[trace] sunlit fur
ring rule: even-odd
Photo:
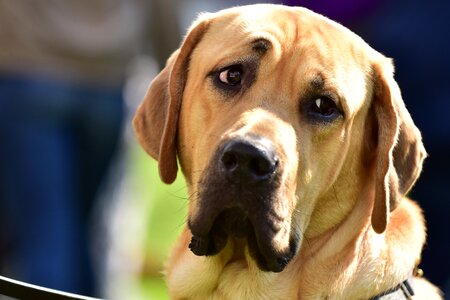
[[[229,238],[226,246],[219,254],[208,257],[195,255],[187,248],[192,235],[187,227],[179,238],[167,262],[166,275],[171,299],[368,299],[397,285],[409,276],[420,261],[422,247],[425,242],[425,225],[420,207],[404,196],[419,175],[425,154],[419,132],[410,118],[393,77],[392,62],[371,48],[360,38],[342,26],[303,8],[291,8],[275,5],[255,5],[234,8],[211,14],[203,14],[192,26],[181,48],[173,54],[164,70],[154,81],[136,115],[134,125],[140,143],[149,154],[159,161],[161,178],[168,183],[174,180],[177,171],[176,156],[185,176],[190,195],[188,219],[196,219],[200,213],[199,188],[210,181],[204,173],[210,166],[219,145],[227,139],[255,134],[271,140],[281,161],[281,175],[276,197],[271,205],[273,210],[285,217],[280,226],[288,232],[295,229],[302,236],[299,252],[281,273],[262,272],[250,255],[245,241]],[[314,123],[301,112],[301,104],[308,100],[308,91],[317,78],[323,80],[326,91],[333,94],[343,112],[342,117],[328,123]],[[255,78],[244,90],[232,94],[219,90],[210,79],[212,71],[243,59],[256,59],[258,63]],[[416,278],[417,299],[441,299],[438,290],[423,279]],[[251,44],[258,39],[265,39],[271,46],[256,53]],[[287,235],[280,234],[272,244],[281,250],[287,247]],[[206,199],[211,206],[216,199]]]

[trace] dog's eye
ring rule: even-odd
[[[242,79],[242,73],[243,75],[242,68],[239,66],[232,66],[228,68],[223,70],[219,73],[219,81],[224,84],[232,86],[235,86],[240,84]]]
[[[315,112],[325,117],[329,117],[338,112],[338,110],[334,101],[327,97],[322,96],[314,100],[314,108]]]
[[[311,100],[306,102],[303,108],[307,115],[312,121],[317,122],[331,122],[343,115],[341,111],[338,107],[335,101],[328,96],[321,96],[317,97],[311,98]]]

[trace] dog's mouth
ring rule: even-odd
[[[251,256],[257,263],[260,269],[266,271],[281,272],[297,253],[300,239],[299,231],[292,218],[293,204],[292,197],[287,197],[284,193],[282,182],[283,164],[272,142],[266,138],[254,135],[226,140],[220,145],[198,185],[195,213],[189,217],[189,227],[193,236],[189,247],[194,254],[201,256],[209,256],[217,254],[226,246],[229,238],[245,240]]]
[[[255,260],[259,268],[264,271],[279,272],[283,271],[288,264],[297,253],[300,237],[296,230],[289,230],[289,232],[284,232],[284,228],[274,224],[271,220],[262,216],[261,218],[250,216],[241,208],[231,208],[225,210],[218,215],[212,224],[210,231],[206,234],[197,234],[195,229],[197,224],[190,223],[191,231],[193,235],[189,247],[194,254],[201,256],[211,256],[219,253],[226,245],[229,238],[244,239],[246,240],[251,257]]]

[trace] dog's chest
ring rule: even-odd
[[[236,262],[228,265],[224,268],[219,278],[217,288],[212,299],[259,299],[263,300],[267,299],[296,299],[294,288],[289,287],[288,280],[282,280],[280,273],[262,272],[255,266],[249,265],[245,262]]]
[[[258,269],[256,265],[249,265],[244,261],[236,261],[216,269],[214,265],[210,264],[207,269],[204,264],[201,268],[198,264],[197,272],[190,272],[190,276],[174,276],[177,278],[172,282],[173,291],[176,299],[196,299],[225,300],[229,299],[238,300],[256,299],[265,300],[269,300],[296,299],[295,288],[288,286],[289,280],[281,278],[279,273],[263,272]]]

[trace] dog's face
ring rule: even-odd
[[[219,253],[231,238],[245,240],[251,255],[262,270],[280,272],[297,253],[304,238],[313,238],[341,222],[350,212],[362,191],[372,187],[372,199],[367,205],[373,205],[372,224],[377,232],[384,232],[390,210],[416,180],[424,154],[419,133],[412,123],[393,80],[390,62],[345,28],[307,10],[270,5],[235,8],[203,17],[194,25],[179,51],[172,56],[166,68],[153,83],[135,119],[135,127],[141,143],[150,154],[159,160],[161,176],[168,183],[176,176],[176,150],[188,185],[190,195],[188,224],[193,236],[190,247],[196,255],[213,255]],[[407,148],[408,155],[394,149],[397,138],[401,147]]]
[[[309,14],[301,14],[267,11],[257,13],[249,12],[220,17],[212,23],[191,55],[190,67],[181,108],[179,124],[179,151],[180,161],[190,185],[191,198],[188,223],[195,238],[191,247],[196,254],[211,255],[221,250],[230,236],[247,238],[251,251],[261,267],[270,270],[281,270],[296,252],[302,235],[306,230],[317,201],[326,195],[338,175],[349,148],[353,120],[367,98],[366,79],[367,61],[356,62],[348,37],[338,29]],[[352,63],[338,65],[337,61]]]

